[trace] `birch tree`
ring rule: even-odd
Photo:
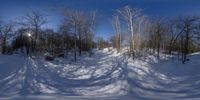
[[[128,33],[130,38],[129,39],[129,45],[130,47],[129,46],[130,52],[131,52],[133,56],[137,53],[140,53],[142,45],[142,39],[145,37],[143,37],[146,32],[145,25],[147,21],[147,18],[141,13],[141,9],[136,8],[132,8],[128,6],[125,6],[125,7],[118,10],[117,10],[119,14],[122,18],[124,22],[123,21],[123,25],[126,27],[123,29],[126,29],[125,33]]]
[[[135,36],[134,29],[134,23],[136,16],[137,18],[140,13],[137,9],[132,9],[128,6],[127,6],[123,8],[118,10],[118,11],[121,15],[125,21],[128,28],[128,32],[130,35],[130,51],[133,52],[135,44],[134,34]]]
[[[113,16],[113,19],[111,21],[112,26],[115,34],[112,41],[113,41],[113,45],[115,45],[117,49],[118,53],[121,49],[122,41],[122,36],[121,25],[120,20],[118,15]]]

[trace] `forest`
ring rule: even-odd
[[[13,100],[54,100],[56,99],[63,100],[124,100],[190,100],[193,98],[200,98],[200,72],[200,16],[196,15],[183,15],[170,17],[145,14],[143,9],[127,5],[113,10],[111,16],[104,20],[108,22],[112,32],[106,37],[100,36],[97,33],[98,28],[101,24],[101,13],[97,10],[89,11],[73,8],[65,8],[59,9],[59,13],[54,13],[61,16],[61,20],[58,19],[59,24],[57,25],[58,29],[46,27],[50,21],[48,15],[39,10],[31,9],[14,19],[10,19],[6,21],[4,17],[0,17],[0,99]]]
[[[141,9],[137,8],[133,8],[129,6],[123,7],[114,11],[113,17],[108,19],[113,28],[112,38],[106,40],[102,37],[95,37],[95,30],[98,25],[98,11],[94,11],[87,13],[86,12],[74,9],[64,9],[60,12],[63,18],[59,26],[59,30],[55,31],[52,29],[45,29],[41,27],[48,23],[47,19],[44,14],[40,13],[39,11],[35,11],[31,10],[27,13],[22,16],[19,21],[0,22],[1,50],[0,48],[2,54],[12,54],[18,51],[25,54],[29,56],[48,53],[53,58],[59,56],[67,56],[68,52],[74,52],[74,58],[76,61],[76,56],[81,56],[83,52],[88,52],[90,57],[92,54],[92,49],[96,48],[101,49],[109,47],[114,47],[119,53],[124,48],[128,48],[128,54],[133,58],[150,53],[156,53],[158,58],[160,53],[171,54],[178,53],[183,64],[188,60],[187,55],[194,52],[199,51],[200,47],[199,39],[200,39],[200,16],[179,16],[172,18],[168,19],[163,17],[158,17],[153,20],[143,13]]]

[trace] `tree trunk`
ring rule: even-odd
[[[157,50],[157,58],[161,57],[160,56],[160,43],[158,41]]]

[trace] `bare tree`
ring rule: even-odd
[[[92,54],[92,49],[91,51],[92,48],[94,35],[96,27],[97,21],[97,19],[96,14],[97,14],[95,10],[94,12],[90,12],[89,16],[87,18],[84,23],[83,28],[83,32],[84,36],[83,37],[84,43],[85,47],[84,45],[85,49],[84,47],[83,50],[88,51],[89,51],[89,56],[93,55]]]
[[[42,27],[47,21],[44,15],[41,13],[37,11],[33,11],[33,10],[27,13],[22,18],[23,20],[19,23],[22,25],[24,26],[22,27],[26,27],[33,31],[34,35],[33,33],[34,37],[33,35],[34,39],[33,48],[35,51],[37,47],[37,41],[39,36],[39,32]]]
[[[98,23],[97,18],[97,11],[93,11],[92,13],[91,11],[91,19],[93,20],[89,21],[90,23],[91,36],[89,40],[90,40],[90,45],[89,43],[90,47],[90,57],[92,53],[92,49],[94,44],[93,39],[96,31],[95,31]]]
[[[11,33],[13,28],[13,24],[11,23],[0,23],[0,36],[2,39],[2,54],[5,54],[6,53],[7,41],[9,37],[9,36]]]
[[[116,46],[118,53],[120,51],[122,42],[122,36],[121,25],[120,20],[118,15],[113,16],[113,19],[111,21],[111,22],[115,35],[113,38],[114,45]]]
[[[196,33],[196,29],[197,31],[200,24],[200,22],[199,24],[200,18],[195,16],[185,16],[187,17],[180,18],[180,21],[179,28],[183,28],[183,33],[181,35],[181,42],[182,46],[181,44],[182,49],[181,47],[182,57],[182,61],[183,65],[186,61],[188,61],[187,55],[190,53],[189,49],[191,42],[192,40],[193,42],[194,33]]]
[[[152,25],[150,33],[151,34],[149,38],[150,38],[150,39],[149,43],[150,41],[153,48],[153,52],[156,48],[157,53],[156,51],[157,55],[157,58],[159,58],[160,54],[161,45],[162,45],[164,38],[162,37],[165,37],[167,31],[166,30],[165,24],[164,23],[162,19],[159,19],[155,21]]]
[[[83,25],[84,18],[85,20],[83,12],[75,10],[71,10],[65,9],[63,14],[64,16],[64,20],[66,24],[70,24],[67,26],[71,26],[71,29],[70,29],[74,35],[75,36],[78,38],[79,42],[79,55],[81,55],[82,44],[81,39],[82,41],[82,34],[83,36],[82,32],[82,28],[84,24]],[[75,41],[74,45],[75,44],[74,48],[78,47],[77,46],[77,43],[76,42],[78,41]]]
[[[177,19],[173,20],[170,20],[170,23],[168,25],[169,32],[168,37],[169,41],[168,46],[168,53],[171,54],[174,47],[175,48],[176,48],[175,44],[182,34],[183,34],[184,30],[185,27],[180,27],[180,21]]]
[[[74,48],[78,47],[79,51],[79,56],[81,56],[83,50],[84,51],[91,51],[93,38],[96,25],[96,12],[92,12],[89,14],[87,14],[82,11],[75,10],[69,9],[65,9],[63,12],[63,17],[64,17],[63,21],[63,25],[60,26],[68,26],[68,28],[66,28],[66,30],[70,30],[70,33],[75,34],[72,36],[76,36],[77,39],[74,44]]]

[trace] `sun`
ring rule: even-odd
[[[27,33],[27,36],[30,37],[33,35],[31,33]]]

